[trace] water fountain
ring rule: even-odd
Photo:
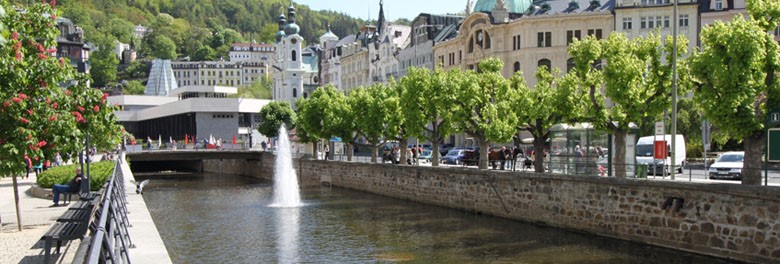
[[[298,207],[302,206],[300,198],[297,175],[292,165],[292,161],[291,148],[286,128],[283,124],[279,130],[276,161],[275,162],[273,203],[269,206],[274,207]]]

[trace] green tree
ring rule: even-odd
[[[741,16],[737,16],[729,23],[717,22],[713,25],[702,30],[702,49],[694,54],[691,61],[692,71],[698,86],[693,98],[703,110],[704,118],[711,121],[714,127],[722,133],[743,140],[745,155],[742,184],[760,185],[762,181],[760,172],[762,155],[764,151],[766,137],[764,123],[768,111],[780,107],[780,85],[777,75],[780,68],[780,58],[778,44],[768,32],[777,27],[780,16],[780,3],[776,1],[762,0],[749,0],[747,6],[752,19],[746,20]]]
[[[47,4],[31,4],[24,6],[0,6],[0,25],[2,25],[2,36],[9,38],[0,45],[0,77],[4,86],[0,91],[0,123],[9,129],[0,129],[0,176],[13,176],[17,206],[17,217],[20,232],[22,224],[18,208],[18,189],[16,185],[16,175],[25,169],[24,155],[34,158],[44,159],[54,156],[55,152],[72,153],[85,148],[82,141],[86,128],[91,131],[119,129],[112,118],[114,108],[105,105],[105,98],[99,91],[87,87],[87,76],[76,72],[65,59],[49,57],[56,49],[46,47],[56,47],[56,37],[60,34],[54,25],[57,12]],[[114,140],[108,132],[99,142]],[[67,82],[70,86],[65,90],[56,85]],[[103,113],[111,114],[102,118],[96,118]],[[89,127],[84,126],[89,121]]]
[[[94,52],[90,58],[91,67],[90,71],[93,81],[92,85],[95,87],[104,87],[117,80],[117,68],[119,61],[112,49],[108,46],[102,46],[95,52]]]
[[[156,58],[163,59],[168,59],[172,60],[177,58],[176,47],[175,43],[172,40],[165,36],[160,35],[153,38],[150,47],[152,51],[151,55]]]
[[[454,127],[460,132],[464,132],[475,139],[480,148],[479,169],[488,169],[489,142],[506,142],[510,140],[519,121],[516,116],[512,114],[511,102],[516,100],[517,92],[501,74],[500,72],[504,65],[498,58],[489,58],[479,63],[479,72],[470,71],[460,74],[455,74],[449,77],[456,80],[454,92],[455,102],[452,108],[452,119]]]
[[[296,121],[297,117],[295,113],[288,102],[273,101],[264,106],[260,111],[261,122],[258,128],[258,132],[269,137],[278,137],[279,128],[284,124],[288,130],[294,129],[296,125]]]
[[[446,72],[438,69],[432,73],[428,69],[412,67],[408,69],[407,74],[400,81],[398,87],[401,108],[409,134],[419,138],[424,138],[431,142],[433,148],[432,153],[432,166],[439,166],[439,146],[454,129],[451,120],[451,106],[455,103],[453,95],[455,86],[450,76],[459,73],[454,71]]]
[[[215,52],[210,46],[204,45],[197,49],[193,55],[192,53],[191,60],[194,61],[212,61],[216,59],[216,55]]]
[[[145,91],[145,87],[141,82],[136,80],[131,80],[133,81],[127,81],[124,85],[123,83],[122,93],[126,95],[143,95]]]
[[[653,33],[646,37],[639,37],[630,40],[622,33],[613,32],[607,39],[599,40],[591,36],[585,38],[581,41],[576,41],[569,48],[569,53],[575,61],[575,68],[573,73],[576,78],[576,83],[585,95],[588,106],[587,119],[591,120],[596,128],[612,133],[615,138],[615,175],[620,178],[626,177],[625,142],[631,123],[642,122],[647,117],[659,117],[662,112],[670,106],[670,97],[672,85],[671,63],[661,64],[662,53],[666,55],[667,60],[671,60],[673,48],[671,38],[667,39],[663,46],[658,34]],[[678,37],[678,54],[683,55],[687,50],[687,38]],[[606,60],[605,65],[601,65],[601,60]],[[681,85],[681,92],[686,90]],[[608,106],[607,101],[612,102]]]
[[[341,92],[331,85],[327,85],[316,90],[307,98],[301,98],[296,101],[297,115],[297,130],[299,134],[305,136],[310,143],[320,139],[328,139],[332,137],[342,137],[350,150],[354,133],[354,126],[351,107],[347,102],[347,97]],[[353,152],[348,150],[348,160],[351,161]],[[315,152],[317,151],[315,143]]]
[[[545,66],[540,66],[535,74],[538,83],[530,90],[520,72],[516,73],[511,80],[511,84],[520,94],[514,102],[512,108],[521,122],[517,126],[518,131],[523,130],[530,132],[534,139],[533,145],[535,150],[534,167],[536,172],[544,172],[544,144],[549,139],[550,133],[549,129],[556,124],[567,123],[576,120],[584,110],[580,103],[581,99],[577,91],[576,82],[573,75],[567,75],[557,78],[553,76],[560,76],[559,70],[555,68],[552,75]]]
[[[377,149],[385,143],[388,136],[393,137],[398,134],[398,128],[390,124],[397,125],[401,123],[393,119],[401,118],[397,112],[398,108],[398,99],[389,86],[379,83],[366,88],[360,87],[351,91],[347,97],[347,104],[351,106],[354,119],[356,139],[361,138],[365,140],[365,144],[353,139],[353,144],[369,147],[371,150],[371,162],[377,163]]]

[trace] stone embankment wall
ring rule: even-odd
[[[780,263],[780,187],[755,187],[732,184],[704,184],[593,177],[586,177],[501,171],[484,171],[451,167],[443,168],[305,160],[294,160],[301,184],[319,184],[326,182],[336,186],[421,202],[562,228],[737,260],[762,263]],[[273,178],[273,156],[267,154],[263,159],[252,161],[230,160],[205,162],[204,170],[229,172],[269,179]]]

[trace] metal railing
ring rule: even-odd
[[[90,227],[91,238],[86,257],[84,263],[130,263],[128,249],[134,247],[127,229],[130,225],[128,221],[124,183],[124,179],[121,167],[121,159],[118,159],[113,172],[104,188],[98,206],[98,219],[94,219],[93,223]]]

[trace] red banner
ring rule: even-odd
[[[668,150],[666,141],[655,141],[654,148],[654,158],[657,159],[666,159],[668,155]]]

